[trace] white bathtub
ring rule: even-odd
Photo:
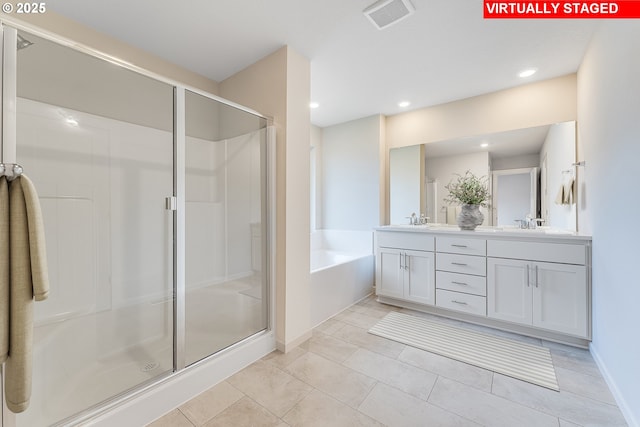
[[[373,233],[368,231],[331,230],[318,230],[311,234],[311,257],[310,261],[311,269],[311,324],[315,326],[345,309],[370,294],[373,288],[374,274]]]

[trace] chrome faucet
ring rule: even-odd
[[[414,213],[413,213],[409,216],[407,217],[405,217],[409,219],[409,224],[412,225],[418,225],[418,218],[416,214]]]
[[[409,225],[418,225],[427,224],[430,218],[428,217],[424,214],[420,214],[420,217],[417,216],[416,213],[412,213],[411,216],[405,217],[410,220],[409,221]]]
[[[518,223],[518,227],[521,229],[536,229],[538,226],[543,224],[545,220],[541,218],[534,218],[529,214],[527,214],[525,218],[526,219],[518,219],[514,221]]]

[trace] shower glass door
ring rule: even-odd
[[[165,198],[173,195],[173,87],[169,85],[31,34],[18,32],[28,42],[17,54],[17,160],[38,190],[44,218],[51,290],[48,300],[35,303],[35,321],[32,399],[28,411],[16,415],[16,424],[21,427],[51,425],[140,385],[173,372],[173,212],[166,210]]]
[[[267,328],[267,271],[265,259],[266,223],[266,120],[251,113],[190,91],[185,91],[186,135],[185,220],[186,226],[185,247],[185,364],[192,364]]]

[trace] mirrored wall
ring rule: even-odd
[[[185,90],[41,37],[20,30],[17,51],[15,73],[17,86],[15,159],[37,187],[44,220],[51,292],[47,300],[34,304],[33,381],[30,407],[22,414],[4,414],[5,425],[43,426],[69,422],[80,414],[89,414],[103,405],[168,376],[268,328],[267,231],[267,118],[208,95]],[[185,123],[181,135],[176,123]]]
[[[572,121],[496,133],[460,138],[391,149],[389,155],[390,167],[390,224],[408,224],[408,218],[413,212],[426,215],[432,223],[455,225],[459,207],[445,202],[448,192],[445,187],[454,179],[468,170],[479,177],[485,177],[492,196],[489,207],[484,210],[485,221],[482,225],[514,226],[528,215],[534,218],[540,218],[544,225],[565,230],[577,231],[576,212],[576,123]]]

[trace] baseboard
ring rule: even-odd
[[[626,421],[630,427],[640,427],[640,420],[637,419],[636,416],[631,409],[631,406],[622,395],[617,387],[615,380],[611,376],[605,364],[599,354],[595,345],[592,343],[589,349],[592,356],[601,373]]]
[[[297,338],[293,340],[288,343],[276,342],[276,349],[282,352],[282,353],[286,353],[290,351],[294,348],[298,346],[309,339],[312,335],[312,330],[309,330]]]

